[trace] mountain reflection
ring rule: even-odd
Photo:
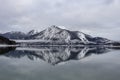
[[[15,47],[0,47],[0,55],[2,55],[9,52],[9,51],[13,51],[17,48]]]
[[[85,48],[75,47],[71,48],[65,47],[47,47],[31,48],[26,48],[18,47],[18,49],[17,47],[15,51],[15,48],[0,48],[0,54],[6,56],[6,57],[15,58],[21,58],[25,56],[27,56],[30,60],[34,60],[39,59],[43,60],[53,65],[55,65],[59,63],[64,62],[71,60],[79,60],[86,57],[91,55],[92,54],[102,54],[107,52],[110,51],[110,50],[104,47],[83,47]]]

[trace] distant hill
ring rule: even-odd
[[[13,41],[12,41],[7,38],[0,36],[0,44],[15,44],[17,42]]]

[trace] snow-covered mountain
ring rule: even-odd
[[[50,27],[36,34],[30,36],[29,39],[34,39],[47,40],[59,42],[70,43],[77,43],[92,44],[90,43],[94,44],[99,43],[99,44],[103,43],[107,43],[111,41],[105,38],[97,37],[93,37],[82,32],[78,31],[72,31],[64,29],[62,29],[54,25]]]
[[[99,37],[93,37],[89,35],[79,31],[72,31],[65,29],[59,28],[58,26],[52,25],[54,26],[48,27],[48,28],[44,30],[39,32],[34,30],[29,31],[28,33],[18,32],[9,32],[2,34],[0,34],[1,35],[7,38],[11,39],[26,40],[36,40],[36,39],[41,41],[48,42],[52,42],[52,44],[59,44],[57,43],[62,44],[67,44],[65,43],[70,44],[107,44],[112,42],[114,42],[105,38]]]

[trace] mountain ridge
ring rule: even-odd
[[[68,42],[66,43],[73,42],[81,42],[85,44],[92,43],[103,43],[111,41],[105,38],[99,37],[93,37],[89,35],[79,31],[72,31],[64,29],[62,29],[54,25],[42,31],[37,34],[30,36],[30,39],[35,39],[50,40],[55,41]]]
[[[55,44],[59,44],[57,43],[61,44],[59,43],[66,44],[64,43],[71,44],[109,44],[115,42],[115,41],[110,40],[106,38],[98,37],[94,37],[92,36],[79,31],[72,31],[65,29],[63,29],[55,25],[51,26],[39,32],[34,30],[29,31],[28,33],[18,32],[10,32],[2,34],[1,35],[10,39],[16,39],[20,40],[18,39],[25,40],[37,40],[35,39],[40,40],[47,41],[51,41],[53,45],[53,41],[54,43]]]

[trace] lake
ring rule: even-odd
[[[0,50],[0,80],[119,80],[120,78],[120,54],[120,50],[118,49],[110,49],[103,47],[15,47],[1,47]]]

